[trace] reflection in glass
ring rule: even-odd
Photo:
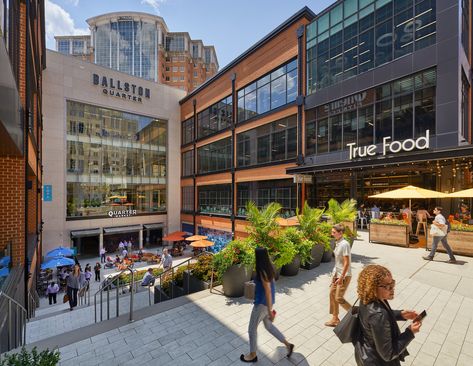
[[[222,185],[202,186],[198,186],[198,209],[200,213],[231,215],[231,188],[230,184],[220,184]]]

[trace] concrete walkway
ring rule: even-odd
[[[218,294],[211,294],[160,313],[150,315],[132,323],[111,330],[104,325],[104,332],[91,336],[67,345],[54,339],[44,339],[40,347],[50,347],[61,343],[61,365],[141,365],[145,364],[168,365],[240,365],[239,355],[248,352],[247,327],[252,306],[250,302],[242,298],[230,299]],[[363,266],[370,263],[384,264],[390,268],[397,282],[395,298],[392,302],[393,308],[412,308],[418,311],[426,309],[428,313],[421,330],[409,347],[410,356],[406,359],[406,365],[443,365],[472,366],[473,360],[473,259],[459,256],[459,265],[446,264],[446,254],[438,254],[434,262],[426,262],[420,257],[426,253],[423,249],[409,249],[368,243],[366,233],[361,233],[362,239],[355,242],[353,249],[353,277],[357,276]],[[278,282],[275,308],[278,313],[275,324],[297,348],[290,360],[285,357],[285,348],[269,335],[263,327],[259,327],[258,340],[259,365],[355,365],[352,344],[342,345],[334,335],[332,328],[327,328],[323,324],[328,318],[328,290],[333,261],[310,271],[302,271],[297,277],[283,277]],[[351,301],[355,300],[356,280],[349,287],[347,298]],[[78,335],[87,329],[83,328],[76,331]],[[407,326],[409,322],[402,322],[401,327]]]

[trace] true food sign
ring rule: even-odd
[[[401,152],[409,152],[415,150],[413,149],[422,150],[429,149],[430,131],[426,130],[425,136],[420,137],[416,139],[407,139],[403,141],[391,141],[391,137],[384,137],[381,147],[381,151],[380,152],[377,145],[371,145],[359,147],[358,148],[355,143],[346,144],[349,149],[349,159],[360,158],[369,156],[373,156],[377,155],[381,153],[384,157],[388,154],[393,154]]]
[[[93,76],[93,84],[102,87],[102,91],[104,94],[123,99],[141,103],[143,100],[143,98],[150,99],[150,88],[144,88],[135,84],[104,76],[100,76],[94,73]]]

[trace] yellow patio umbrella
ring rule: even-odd
[[[207,236],[199,235],[194,235],[189,237],[188,237],[184,240],[189,241],[196,241],[203,240],[208,238]]]
[[[191,243],[190,246],[194,247],[195,248],[204,248],[209,247],[214,245],[214,243],[210,241],[206,240],[199,240]]]
[[[418,199],[441,198],[448,198],[450,195],[440,192],[426,189],[410,185],[405,187],[398,189],[374,195],[369,196],[369,198],[386,199],[409,199],[409,208],[411,208],[411,199]]]
[[[284,227],[297,226],[299,225],[299,221],[297,217],[296,216],[285,219],[283,218],[277,218],[276,221],[281,227]]]
[[[449,194],[448,197],[453,198],[472,198],[473,196],[473,188],[469,188],[471,189],[468,189],[452,193]]]

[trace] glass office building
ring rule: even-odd
[[[103,24],[94,27],[92,34],[94,40],[95,58],[95,63],[107,67],[149,80],[157,80],[157,67],[158,63],[157,56],[158,35],[159,31],[155,24],[141,21],[131,20],[118,20]]]
[[[96,216],[106,216],[110,210],[136,210],[135,214],[166,212],[166,155],[167,125],[166,121],[68,100],[67,107],[67,217]]]

